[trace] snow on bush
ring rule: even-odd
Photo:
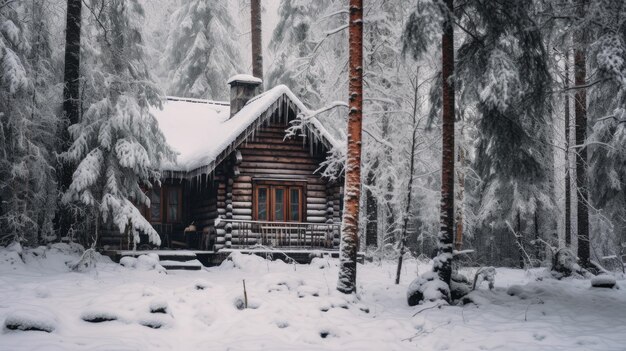
[[[150,313],[158,313],[167,314],[168,312],[168,305],[167,301],[163,300],[155,300],[150,303]]]
[[[135,268],[137,264],[137,258],[129,256],[125,256],[121,258],[119,263],[123,266],[127,268]]]
[[[472,285],[467,277],[457,272],[453,272],[451,277],[450,290],[451,300],[458,300],[462,298],[468,294],[471,290]]]
[[[520,286],[522,285],[511,285],[507,290],[507,294],[511,296],[516,296],[523,300],[525,300],[533,298],[543,294],[547,291],[541,286],[535,285]]]
[[[303,285],[304,286],[299,286],[297,289],[298,297],[301,298],[308,296],[318,297],[319,295],[319,289],[315,287]]]
[[[488,286],[490,290],[494,290],[496,270],[494,267],[482,267],[475,273],[474,281],[472,286],[472,290],[479,288],[482,282],[488,282]]]
[[[554,277],[558,279],[571,276],[580,278],[585,277],[591,276],[591,274],[580,266],[577,262],[578,260],[576,255],[572,251],[567,248],[561,248],[556,251],[553,257],[551,270]]]
[[[591,286],[597,288],[615,288],[619,289],[619,286],[617,285],[615,277],[607,274],[603,274],[592,278],[591,281]]]
[[[0,264],[13,266],[22,265],[25,263],[21,255],[22,253],[22,246],[18,243],[13,243],[5,248],[0,250]],[[13,267],[14,271],[17,268]]]
[[[81,319],[86,322],[95,323],[99,323],[111,321],[115,321],[119,319],[119,316],[113,312],[102,309],[94,309],[92,310],[88,310],[81,313]]]
[[[242,295],[236,297],[233,301],[233,306],[239,310],[242,310],[247,308],[250,309],[256,309],[260,307],[261,306],[261,302],[257,299],[251,299],[248,295],[247,299]],[[246,307],[246,303],[247,301],[247,305]]]
[[[14,330],[25,331],[42,331],[50,333],[56,329],[58,322],[56,316],[51,312],[41,307],[36,309],[21,309],[10,312],[7,316],[4,322],[4,326],[5,332]]]
[[[194,288],[197,290],[205,290],[211,288],[212,288],[212,286],[208,281],[200,279],[201,280],[196,280],[194,284]]]
[[[430,271],[412,281],[407,290],[407,301],[410,306],[414,306],[426,301],[434,302],[440,300],[450,302],[450,293],[448,285],[439,279],[437,273]]]
[[[228,257],[221,265],[226,268],[231,264],[236,268],[247,271],[255,271],[262,267],[266,266],[267,261],[263,258],[253,254],[243,254],[240,252],[232,252]]]
[[[138,324],[154,329],[159,329],[163,328],[170,327],[172,323],[172,318],[167,315],[161,314],[150,314],[149,316],[145,316],[138,319]]]
[[[158,254],[150,253],[145,255],[141,255],[137,257],[126,256],[121,258],[119,263],[126,268],[130,269],[134,269],[142,271],[149,271],[154,270],[160,273],[164,273],[166,272],[165,268],[160,265],[160,260]]]

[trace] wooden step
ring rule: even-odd
[[[180,250],[152,250],[148,251],[122,251],[120,254],[121,257],[127,256],[136,257],[147,254],[151,253],[155,254],[159,256],[160,261],[173,261],[184,262],[193,260],[197,258],[196,253],[192,251]]]
[[[180,261],[164,260],[160,261],[161,266],[162,266],[167,270],[201,270],[204,266],[196,259],[188,261]]]

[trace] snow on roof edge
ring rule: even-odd
[[[222,101],[203,99],[195,98],[191,98],[172,96],[167,96],[164,98],[168,101],[176,101],[185,102],[200,103],[211,104],[225,106],[230,106],[230,102],[228,101]]]
[[[284,95],[305,115],[311,112],[294,93],[285,85],[279,85],[250,99],[242,109],[226,121],[235,122],[231,133],[232,137],[223,141],[212,153],[212,157],[205,159],[205,164],[181,169],[167,169],[167,166],[162,169],[163,174],[172,177],[193,177],[200,174],[208,174],[222,161],[217,159],[226,150],[238,146],[237,139],[270,108],[274,104]],[[314,117],[309,120],[309,124],[315,128],[308,128],[324,141],[327,141],[330,147],[340,148],[342,144],[331,135],[317,118]],[[204,103],[225,106],[230,105],[226,103],[206,100],[171,97],[167,100],[197,103]]]
[[[245,74],[237,74],[231,77],[230,77],[226,84],[230,84],[234,82],[240,82],[249,83],[260,84],[264,81],[261,78],[255,77],[251,75]]]

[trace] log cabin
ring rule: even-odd
[[[216,251],[249,248],[338,249],[339,243],[343,181],[332,181],[320,176],[320,166],[331,149],[340,145],[316,118],[310,118],[298,135],[286,138],[286,130],[299,114],[307,112],[306,106],[283,84],[259,94],[261,80],[248,75],[237,75],[230,79],[230,103],[195,99],[169,97],[163,107],[152,111],[168,143],[178,154],[176,162],[162,165],[162,178],[149,192],[151,204],[139,208],[160,235],[162,244],[160,248]],[[100,246],[107,250],[126,250],[133,247],[132,239],[113,231],[105,231],[100,240]],[[141,237],[139,249],[154,249],[145,237]]]

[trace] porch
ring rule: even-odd
[[[231,234],[231,243],[230,247],[242,249],[242,248],[291,249],[308,249],[312,250],[321,249],[327,250],[338,249],[338,241],[340,234],[340,223],[314,223],[270,221],[236,220],[228,219],[221,221],[227,233]]]
[[[152,223],[155,229],[161,237],[162,244],[161,248],[214,251],[220,251],[215,248],[218,230],[224,230],[230,241],[224,248],[249,249],[253,248],[262,249],[337,250],[340,233],[340,223],[314,223],[292,222],[260,221],[224,219],[219,222],[215,229],[203,230],[199,228],[195,230],[186,230],[180,226],[169,224]],[[140,245],[139,249],[156,249],[153,247]]]

